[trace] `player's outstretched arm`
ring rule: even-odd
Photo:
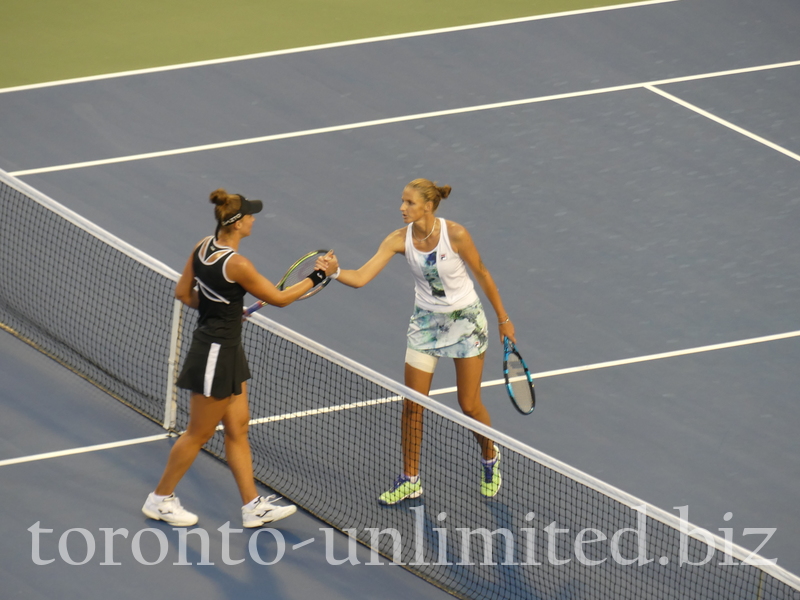
[[[338,276],[337,281],[354,288],[362,287],[371,281],[389,262],[395,254],[403,254],[405,250],[405,228],[393,232],[383,240],[374,256],[366,262],[363,266],[356,270],[341,270]]]
[[[227,273],[230,278],[240,284],[246,291],[262,301],[277,307],[284,307],[295,301],[315,286],[312,280],[307,278],[284,290],[280,290],[269,280],[258,272],[250,261],[243,256],[237,254],[230,259],[227,265]],[[323,262],[318,262],[327,277],[338,269],[338,262],[332,254]]]

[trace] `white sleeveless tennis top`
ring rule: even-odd
[[[438,245],[429,252],[423,252],[416,249],[413,244],[412,231],[412,224],[408,225],[405,243],[405,254],[415,281],[415,302],[420,308],[434,312],[449,312],[465,308],[479,299],[464,262],[451,246],[445,219],[438,218],[440,226],[440,236]]]

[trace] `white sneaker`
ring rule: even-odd
[[[155,500],[153,493],[150,493],[141,511],[148,517],[157,520],[161,520],[171,525],[182,527],[186,527],[194,525],[198,522],[198,516],[192,513],[183,508],[178,498],[173,493],[160,501]]]
[[[297,509],[295,505],[279,506],[273,503],[281,498],[277,496],[273,495],[268,497],[259,496],[253,508],[242,507],[242,512],[243,526],[246,528],[253,528],[285,518],[295,513]]]

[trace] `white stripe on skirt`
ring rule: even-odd
[[[220,348],[220,344],[216,343],[212,343],[209,350],[204,376],[204,396],[209,397],[211,396],[212,385],[215,373],[216,364],[218,359]]]

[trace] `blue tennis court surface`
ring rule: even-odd
[[[201,516],[199,525],[208,535],[206,550],[198,536],[188,536],[182,555],[180,535],[171,526],[146,519],[139,511],[163,464],[171,443],[160,428],[7,333],[0,330],[0,372],[4,380],[3,419],[0,425],[0,485],[7,510],[0,526],[7,552],[3,574],[3,598],[47,598],[80,599],[102,597],[110,590],[119,598],[141,598],[142,594],[194,595],[205,598],[256,597],[279,598],[393,598],[393,589],[405,589],[416,597],[449,599],[450,595],[382,559],[373,565],[369,550],[359,544],[351,555],[347,537],[302,511],[279,525],[280,536],[241,529],[239,508],[240,500],[227,466],[203,452],[181,483],[180,496]],[[33,455],[124,441],[139,442],[126,446],[16,463]],[[357,563],[330,564],[329,560],[344,561],[351,556]],[[163,541],[153,531],[136,535],[147,527],[162,533]],[[108,541],[106,530],[119,532]]]
[[[468,227],[516,325],[519,346],[537,379],[538,407],[531,417],[519,418],[499,384],[501,345],[492,338],[484,375],[484,400],[498,430],[668,511],[688,504],[691,521],[713,531],[733,527],[735,543],[753,550],[764,536],[744,536],[744,528],[776,528],[761,554],[796,574],[800,571],[796,509],[800,477],[798,379],[800,263],[800,42],[800,7],[793,0],[683,0],[639,7],[65,85],[0,93],[0,167],[178,271],[193,244],[213,229],[208,193],[218,186],[266,201],[242,252],[273,280],[310,248],[333,247],[345,269],[362,265],[388,233],[401,225],[399,199],[404,183],[421,176],[454,186],[439,214]],[[73,527],[114,527],[141,528],[140,505],[162,465],[168,440],[105,451],[0,467],[3,495],[23,511],[0,521],[5,538],[24,550],[3,570],[17,598],[52,597],[77,566],[32,566],[28,527],[38,520],[56,530],[42,553],[57,554],[57,534]],[[3,333],[4,419],[0,427],[0,459],[161,434],[161,430]],[[175,573],[193,594],[220,598],[267,588],[275,598],[330,597],[393,597],[389,577],[431,599],[445,594],[394,566],[337,568],[327,564],[321,543],[294,552],[274,567],[122,567],[98,569],[99,558],[79,571],[95,592],[76,582],[59,597],[88,598],[121,581],[145,594],[173,588]],[[269,317],[392,378],[402,380],[406,322],[413,306],[413,283],[398,258],[368,287],[356,291],[333,283],[318,297],[284,309],[265,308]],[[199,498],[213,524],[236,519],[235,489],[223,464],[203,456],[186,479],[182,496]],[[321,533],[315,520],[305,515],[289,528],[294,544]],[[452,367],[442,363],[433,384],[439,391],[455,384]],[[455,395],[446,391],[434,397],[455,407]],[[347,539],[338,534],[337,556],[344,555]]]

